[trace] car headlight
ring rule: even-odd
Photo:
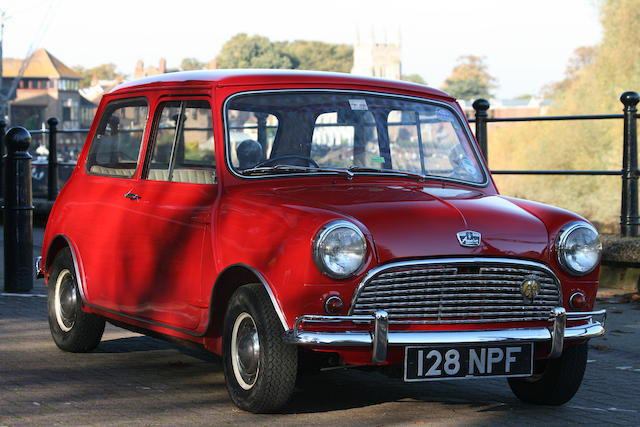
[[[313,254],[314,260],[318,268],[326,275],[332,278],[341,279],[349,277],[355,274],[362,265],[365,259],[367,246],[365,238],[360,229],[350,222],[341,220],[331,222],[324,226],[316,235],[313,242]]]
[[[557,244],[557,252],[559,262],[566,271],[572,275],[581,276],[588,274],[595,269],[599,262],[602,246],[597,232],[594,227],[584,222],[578,222],[569,224],[563,228],[558,237]]]

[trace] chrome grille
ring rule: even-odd
[[[366,315],[378,310],[388,311],[390,323],[408,323],[431,324],[507,322],[524,321],[547,321],[552,308],[560,306],[561,300],[558,281],[553,273],[543,265],[526,261],[478,259],[460,259],[462,260],[430,261],[392,264],[368,276],[358,289],[349,314]],[[524,299],[519,288],[525,279],[535,277],[541,285],[540,292],[532,302]]]

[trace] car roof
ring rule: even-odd
[[[238,86],[292,84],[324,84],[340,86],[370,86],[415,92],[443,98],[453,99],[451,96],[439,90],[415,83],[355,75],[343,73],[294,70],[235,69],[187,71],[162,74],[126,82],[114,88],[110,93],[125,92],[132,89],[173,86],[177,84],[191,84],[206,83],[218,86]]]

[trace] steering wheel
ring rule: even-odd
[[[311,158],[302,155],[292,154],[283,155],[274,157],[263,161],[256,164],[254,167],[268,166],[280,160],[287,159],[301,159],[307,161],[309,165],[310,165],[316,168],[320,167],[316,161]]]

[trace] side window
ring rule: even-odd
[[[96,132],[90,146],[86,167],[88,172],[92,174],[128,178],[132,177],[136,169],[148,112],[147,102],[142,98],[122,101],[115,101],[108,105],[102,116]]]
[[[150,180],[207,184],[215,184],[215,164],[212,116],[208,101],[190,100],[188,101],[171,101],[160,104],[155,120],[151,155],[147,168],[146,179]]]

